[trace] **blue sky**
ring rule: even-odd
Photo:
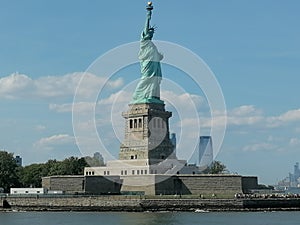
[[[287,1],[258,0],[248,1],[239,0],[217,1],[202,1],[198,0],[182,1],[165,1],[154,1],[153,22],[158,28],[154,39],[177,43],[191,50],[202,58],[215,74],[223,91],[228,111],[228,126],[223,145],[217,159],[225,163],[230,171],[248,175],[258,175],[261,182],[272,184],[283,178],[292,170],[292,165],[299,160],[300,140],[300,106],[299,102],[300,90],[300,37],[299,20],[300,2],[291,0]],[[74,142],[71,111],[66,108],[72,102],[74,91],[82,73],[100,56],[119,45],[139,40],[140,33],[144,23],[146,1],[137,0],[125,1],[32,1],[1,1],[0,14],[0,126],[0,148],[20,154],[26,164],[45,161],[50,158],[60,159],[72,155],[81,155]],[[202,94],[185,79],[180,79],[180,72],[173,68],[163,67],[166,78],[171,79],[174,74],[182,86],[196,99],[201,99]],[[129,81],[122,77],[122,71],[112,82],[110,90],[112,94],[120,91]],[[138,65],[124,69],[123,74],[139,74]],[[108,141],[116,150],[119,143],[112,136]],[[206,109],[205,103],[201,102],[198,107]],[[97,83],[103,81],[95,77],[91,78]],[[171,123],[171,128],[176,122],[175,118]]]

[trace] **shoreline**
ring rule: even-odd
[[[163,211],[178,212],[182,211],[187,212],[239,212],[253,212],[276,211],[300,211],[300,199],[232,199],[211,199],[189,198],[163,198],[166,196],[159,196],[147,199],[143,196],[80,196],[42,196],[26,196],[21,197],[11,196],[1,198],[0,212],[21,212],[25,211],[44,212],[68,212],[72,211],[77,212],[161,212]]]

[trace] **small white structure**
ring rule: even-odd
[[[48,193],[46,194],[51,195],[63,195],[64,193],[64,191],[60,190],[48,190]]]
[[[46,189],[42,188],[11,188],[10,190],[10,194],[13,195],[21,195],[26,194],[24,195],[29,194],[27,195],[32,194],[44,194],[46,193]]]

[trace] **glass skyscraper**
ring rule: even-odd
[[[199,168],[208,167],[212,164],[213,160],[213,148],[212,137],[210,136],[202,136],[200,137],[199,148],[199,152],[197,165],[198,165],[201,167]]]

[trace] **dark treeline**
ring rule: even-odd
[[[45,163],[33,164],[23,167],[17,166],[16,162],[12,153],[9,153],[5,151],[0,151],[0,188],[3,188],[5,192],[9,192],[10,188],[15,187],[41,187],[42,177],[48,176],[59,175],[83,175],[84,167],[93,166],[100,166],[104,163],[92,157],[81,157],[83,158],[73,157],[67,158],[61,161],[53,160],[49,160]]]

